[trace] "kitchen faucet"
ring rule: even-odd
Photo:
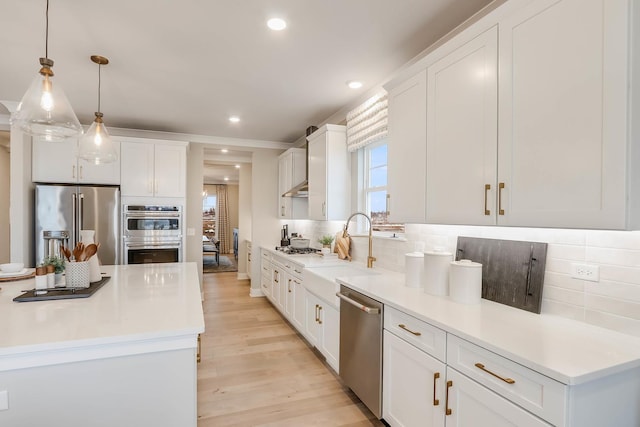
[[[344,228],[343,237],[346,237],[349,223],[354,216],[358,215],[362,215],[368,220],[369,224],[369,235],[368,237],[369,241],[367,263],[367,268],[373,268],[373,262],[376,261],[376,258],[372,256],[372,222],[370,217],[366,214],[362,212],[354,212],[348,219],[346,223]]]

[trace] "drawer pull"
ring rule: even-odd
[[[440,375],[437,371],[435,374],[434,372],[433,387],[433,406],[437,406],[439,405],[439,401],[440,400],[436,399],[436,383],[438,378],[440,378]]]
[[[484,199],[484,214],[485,216],[489,216],[491,213],[491,212],[488,208],[487,202],[488,198],[488,192],[491,188],[491,185],[489,184],[485,184]]]
[[[502,207],[502,191],[505,187],[505,184],[501,182],[499,185],[498,200],[499,198],[498,205],[498,210],[499,215],[504,215],[505,213],[504,209]]]
[[[475,366],[485,372],[509,384],[514,384],[516,381],[510,378],[505,378],[485,368],[485,366],[481,363],[475,363]]]
[[[452,410],[449,407],[449,391],[453,384],[451,380],[448,380],[446,384],[445,406],[445,413],[446,415],[450,415],[452,414]]]
[[[416,336],[421,336],[421,334],[420,332],[416,332],[409,329],[403,324],[399,324],[398,327],[400,327],[402,329],[407,331],[412,334]]]

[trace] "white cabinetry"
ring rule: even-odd
[[[426,181],[425,172],[427,129],[426,123],[427,111],[427,83],[426,72],[424,70],[395,87],[387,87],[389,103],[388,110],[389,129],[388,158],[388,194],[389,222],[421,223],[425,221],[425,202],[426,192],[425,185]]]
[[[273,267],[271,263],[271,253],[263,249],[261,252],[261,262],[260,267],[261,271],[260,282],[261,290],[264,295],[272,301],[272,283]]]
[[[278,217],[282,219],[303,219],[307,218],[308,212],[308,199],[305,197],[283,197],[283,194],[304,181],[306,177],[306,150],[301,148],[292,148],[287,150],[279,156],[278,204],[279,208],[278,213]]]
[[[305,335],[308,341],[318,349],[325,357],[328,364],[337,372],[339,372],[339,347],[340,315],[339,311],[326,302],[307,290],[305,294],[306,315],[305,320]]]
[[[427,68],[427,102],[426,187],[427,191],[426,220],[431,223],[494,225],[496,216],[493,206],[493,196],[496,187],[497,141],[497,28],[494,27],[445,55]],[[451,43],[435,53],[442,56],[441,51],[451,48]]]
[[[156,197],[171,197],[180,198],[185,197],[186,169],[186,145],[166,141],[144,142],[123,141],[121,150],[122,154],[121,169],[121,190],[122,196]]]
[[[32,141],[32,181],[42,183],[101,184],[120,185],[120,141],[113,140],[118,157],[116,161],[111,163],[98,165],[77,158],[78,152],[78,138],[71,138],[61,142],[50,142],[34,137]]]
[[[527,3],[524,7],[500,20],[499,56],[500,66],[498,181],[503,183],[502,204],[504,215],[499,217],[499,224],[516,225],[589,228],[625,228],[626,213],[627,177],[626,153],[628,141],[628,100],[630,36],[629,27],[630,3],[626,0],[541,0]]]
[[[346,131],[344,126],[332,125],[325,125],[307,137],[309,154],[308,174],[309,178],[309,220],[343,220],[348,217],[350,208],[350,166],[349,157],[346,146]]]

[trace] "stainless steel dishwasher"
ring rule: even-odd
[[[340,370],[339,374],[345,385],[349,387],[371,411],[374,415],[380,419],[382,415],[382,348],[383,326],[383,304],[341,284],[340,292],[336,294],[340,299],[340,357],[339,362]]]

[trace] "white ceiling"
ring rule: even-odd
[[[90,124],[97,106],[97,66],[89,60],[90,55],[99,54],[109,58],[110,64],[102,68],[102,109],[106,126],[264,141],[294,142],[303,136],[306,126],[320,124],[343,107],[356,102],[391,76],[393,72],[464,20],[491,1],[485,0],[138,0],[50,0],[49,19],[49,57],[54,60],[55,81],[63,87],[81,123]],[[45,24],[45,0],[3,1],[0,7],[0,45],[3,59],[0,64],[0,100],[19,101],[39,69],[38,57],[44,56]],[[287,20],[288,28],[280,32],[272,32],[265,25],[267,18],[279,16]],[[365,86],[357,90],[348,89],[345,83],[350,80],[362,80]],[[238,115],[242,122],[234,124],[227,120],[230,115]]]

